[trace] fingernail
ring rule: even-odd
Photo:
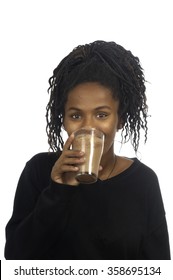
[[[77,171],[80,169],[78,167],[74,167],[74,170]]]

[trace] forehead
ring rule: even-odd
[[[114,99],[112,91],[108,88],[98,83],[90,82],[86,82],[88,83],[83,83],[78,85],[71,90],[69,91],[67,101],[65,106],[66,108],[67,109],[74,106],[77,107],[85,108],[90,107],[106,106],[111,105],[116,102],[117,103],[118,101]]]

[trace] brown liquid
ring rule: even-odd
[[[89,184],[97,181],[98,172],[101,158],[103,150],[103,140],[100,138],[94,135],[77,135],[73,142],[73,149],[76,150],[80,150],[84,152],[85,161],[84,164],[80,165],[79,166],[80,169],[76,177],[77,180],[82,183],[87,183]]]

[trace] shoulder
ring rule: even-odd
[[[161,191],[158,177],[154,170],[152,168],[135,158],[134,161],[134,165],[133,182],[137,185],[139,189],[144,191],[147,195],[147,196],[152,198],[153,199],[161,198]]]
[[[32,185],[36,186],[37,189],[41,190],[48,186],[49,184],[51,171],[53,166],[60,155],[61,154],[56,153],[42,152],[44,153],[40,153],[36,154],[28,160],[23,171],[22,176],[21,178],[26,181],[32,183]]]
[[[60,153],[48,152],[44,152],[36,154],[30,158],[27,162],[27,165],[33,165],[37,164],[42,165],[50,165],[54,164],[56,160],[57,160],[60,155]]]
[[[143,162],[136,158],[122,158],[125,163],[126,163],[127,167],[127,170],[128,168],[130,172],[136,172],[138,175],[139,176],[155,177],[156,179],[157,175],[153,169],[147,165],[143,163]]]
[[[144,178],[149,178],[158,181],[158,177],[155,171],[150,167],[142,162],[136,158],[134,158],[134,160],[138,174],[142,176]]]
[[[124,179],[127,183],[130,188],[128,188],[131,193],[132,189],[136,195],[137,193],[139,198],[140,196],[151,208],[154,207],[161,210],[161,213],[163,213],[162,209],[164,209],[163,204],[160,185],[159,180],[157,175],[153,169],[136,158],[132,158],[133,162],[130,166],[125,172],[126,175]]]
[[[128,159],[127,158],[126,163],[128,167],[121,173],[120,172],[120,177],[131,185],[141,190],[142,189],[146,191],[144,192],[158,191],[159,187],[159,182],[158,177],[154,170],[150,167],[143,163],[138,159],[136,158],[131,158],[133,159]]]
[[[139,159],[135,158],[118,157],[119,163],[118,170],[116,171],[120,174],[130,176],[132,175],[132,177],[137,178],[149,179],[153,178],[153,179],[157,180],[157,176],[153,169],[141,162]]]
[[[57,160],[60,155],[60,153],[57,153],[44,152],[36,154],[27,161],[25,168],[25,170],[31,174],[36,177],[41,176],[39,177],[49,176],[53,166]]]

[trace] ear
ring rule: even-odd
[[[121,118],[118,123],[117,130],[119,130],[123,128],[124,124],[123,120]]]
[[[117,128],[117,132],[118,131],[123,128],[123,124],[119,124]]]
[[[61,128],[66,131],[66,129],[63,121]]]

